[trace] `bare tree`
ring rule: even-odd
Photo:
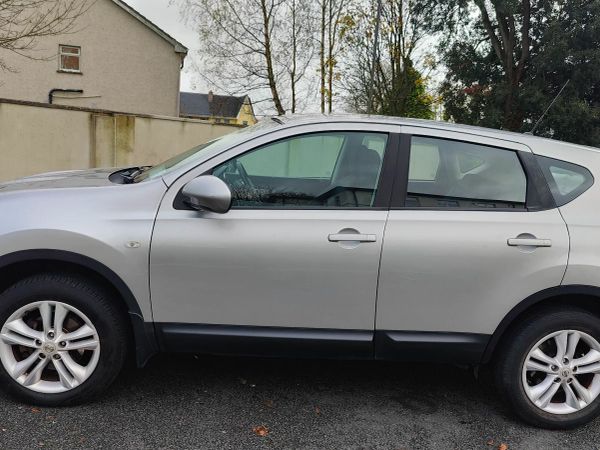
[[[313,24],[313,2],[304,2],[300,0],[288,0],[286,5],[287,7],[287,27],[289,36],[284,36],[285,41],[289,42],[289,51],[281,55],[283,64],[287,67],[289,77],[291,101],[291,105],[290,109],[291,113],[296,113],[299,105],[299,101],[298,97],[300,84],[307,72],[308,68],[313,61],[314,55],[314,34],[315,28]]]
[[[309,43],[310,23],[308,19],[309,3],[298,0],[224,0],[217,2],[210,0],[181,0],[182,15],[197,28],[199,34],[201,75],[210,84],[232,94],[259,92],[269,92],[267,100],[271,102],[277,114],[284,115],[288,109],[295,113],[298,103],[298,84],[303,77],[309,64],[306,48]],[[291,107],[286,107],[286,99],[291,91]]]
[[[326,109],[326,74],[327,72],[325,47],[326,49],[326,18],[327,14],[328,0],[321,0],[321,17],[320,40],[320,50],[319,54],[320,58],[320,91],[321,109],[321,113],[325,113]]]
[[[353,26],[353,22],[351,18],[347,13],[351,0],[320,0],[320,12],[321,16],[320,31],[320,79],[321,113],[327,112],[331,113],[333,108],[335,69],[338,63],[337,59],[341,51],[345,36],[348,29]]]
[[[47,59],[36,56],[34,52],[37,41],[41,38],[73,32],[76,21],[80,16],[87,12],[93,1],[89,0],[0,0],[0,49],[15,53],[30,59]],[[0,70],[13,70],[4,62],[0,57]]]

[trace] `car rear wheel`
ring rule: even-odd
[[[497,363],[496,371],[497,381],[506,398],[512,406],[517,415],[532,425],[546,428],[559,429],[576,427],[590,421],[600,413],[600,318],[584,310],[553,308],[539,311],[525,319],[513,329],[504,341]]]
[[[100,287],[82,278],[64,275],[44,274],[22,280],[0,295],[0,382],[13,394],[31,404],[54,406],[84,402],[106,389],[124,366],[128,339],[126,324],[122,311],[111,302],[108,294]]]

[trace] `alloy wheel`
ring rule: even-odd
[[[7,373],[17,382],[28,389],[39,393],[54,394],[70,391],[84,383],[92,374],[97,366],[100,354],[100,340],[95,327],[88,317],[76,308],[58,301],[42,301],[29,304],[21,308],[9,317],[0,330],[0,359]]]
[[[593,337],[581,331],[573,330],[562,330],[550,334],[538,341],[531,349],[525,359],[522,369],[522,381],[525,392],[530,401],[538,408],[548,413],[561,415],[574,413],[582,410],[594,402],[600,393],[600,343]]]

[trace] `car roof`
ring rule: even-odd
[[[457,124],[441,121],[378,115],[354,114],[337,114],[296,114],[270,117],[271,120],[279,121],[286,125],[294,125],[314,123],[342,122],[365,123],[382,123],[396,125],[404,125],[460,131],[464,132],[466,131],[483,133],[485,134],[492,133],[496,135],[502,135],[515,137],[524,135],[519,133],[474,126]]]
[[[350,114],[295,114],[282,116],[274,116],[269,118],[284,125],[291,126],[310,124],[342,122],[363,123],[378,123],[419,127],[433,129],[466,133],[520,143],[528,146],[536,153],[541,149],[550,147],[563,150],[578,150],[600,152],[600,149],[522,133],[440,121],[409,118],[374,115]],[[545,153],[541,150],[540,154]]]

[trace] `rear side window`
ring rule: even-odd
[[[570,202],[588,190],[594,184],[594,179],[589,170],[581,166],[563,161],[545,157],[537,157],[547,182],[548,183],[557,206],[562,206]]]
[[[525,173],[516,152],[509,150],[470,143],[436,138],[413,136],[411,142],[409,176],[407,191],[406,206],[412,208],[514,209],[526,209],[527,180]]]

